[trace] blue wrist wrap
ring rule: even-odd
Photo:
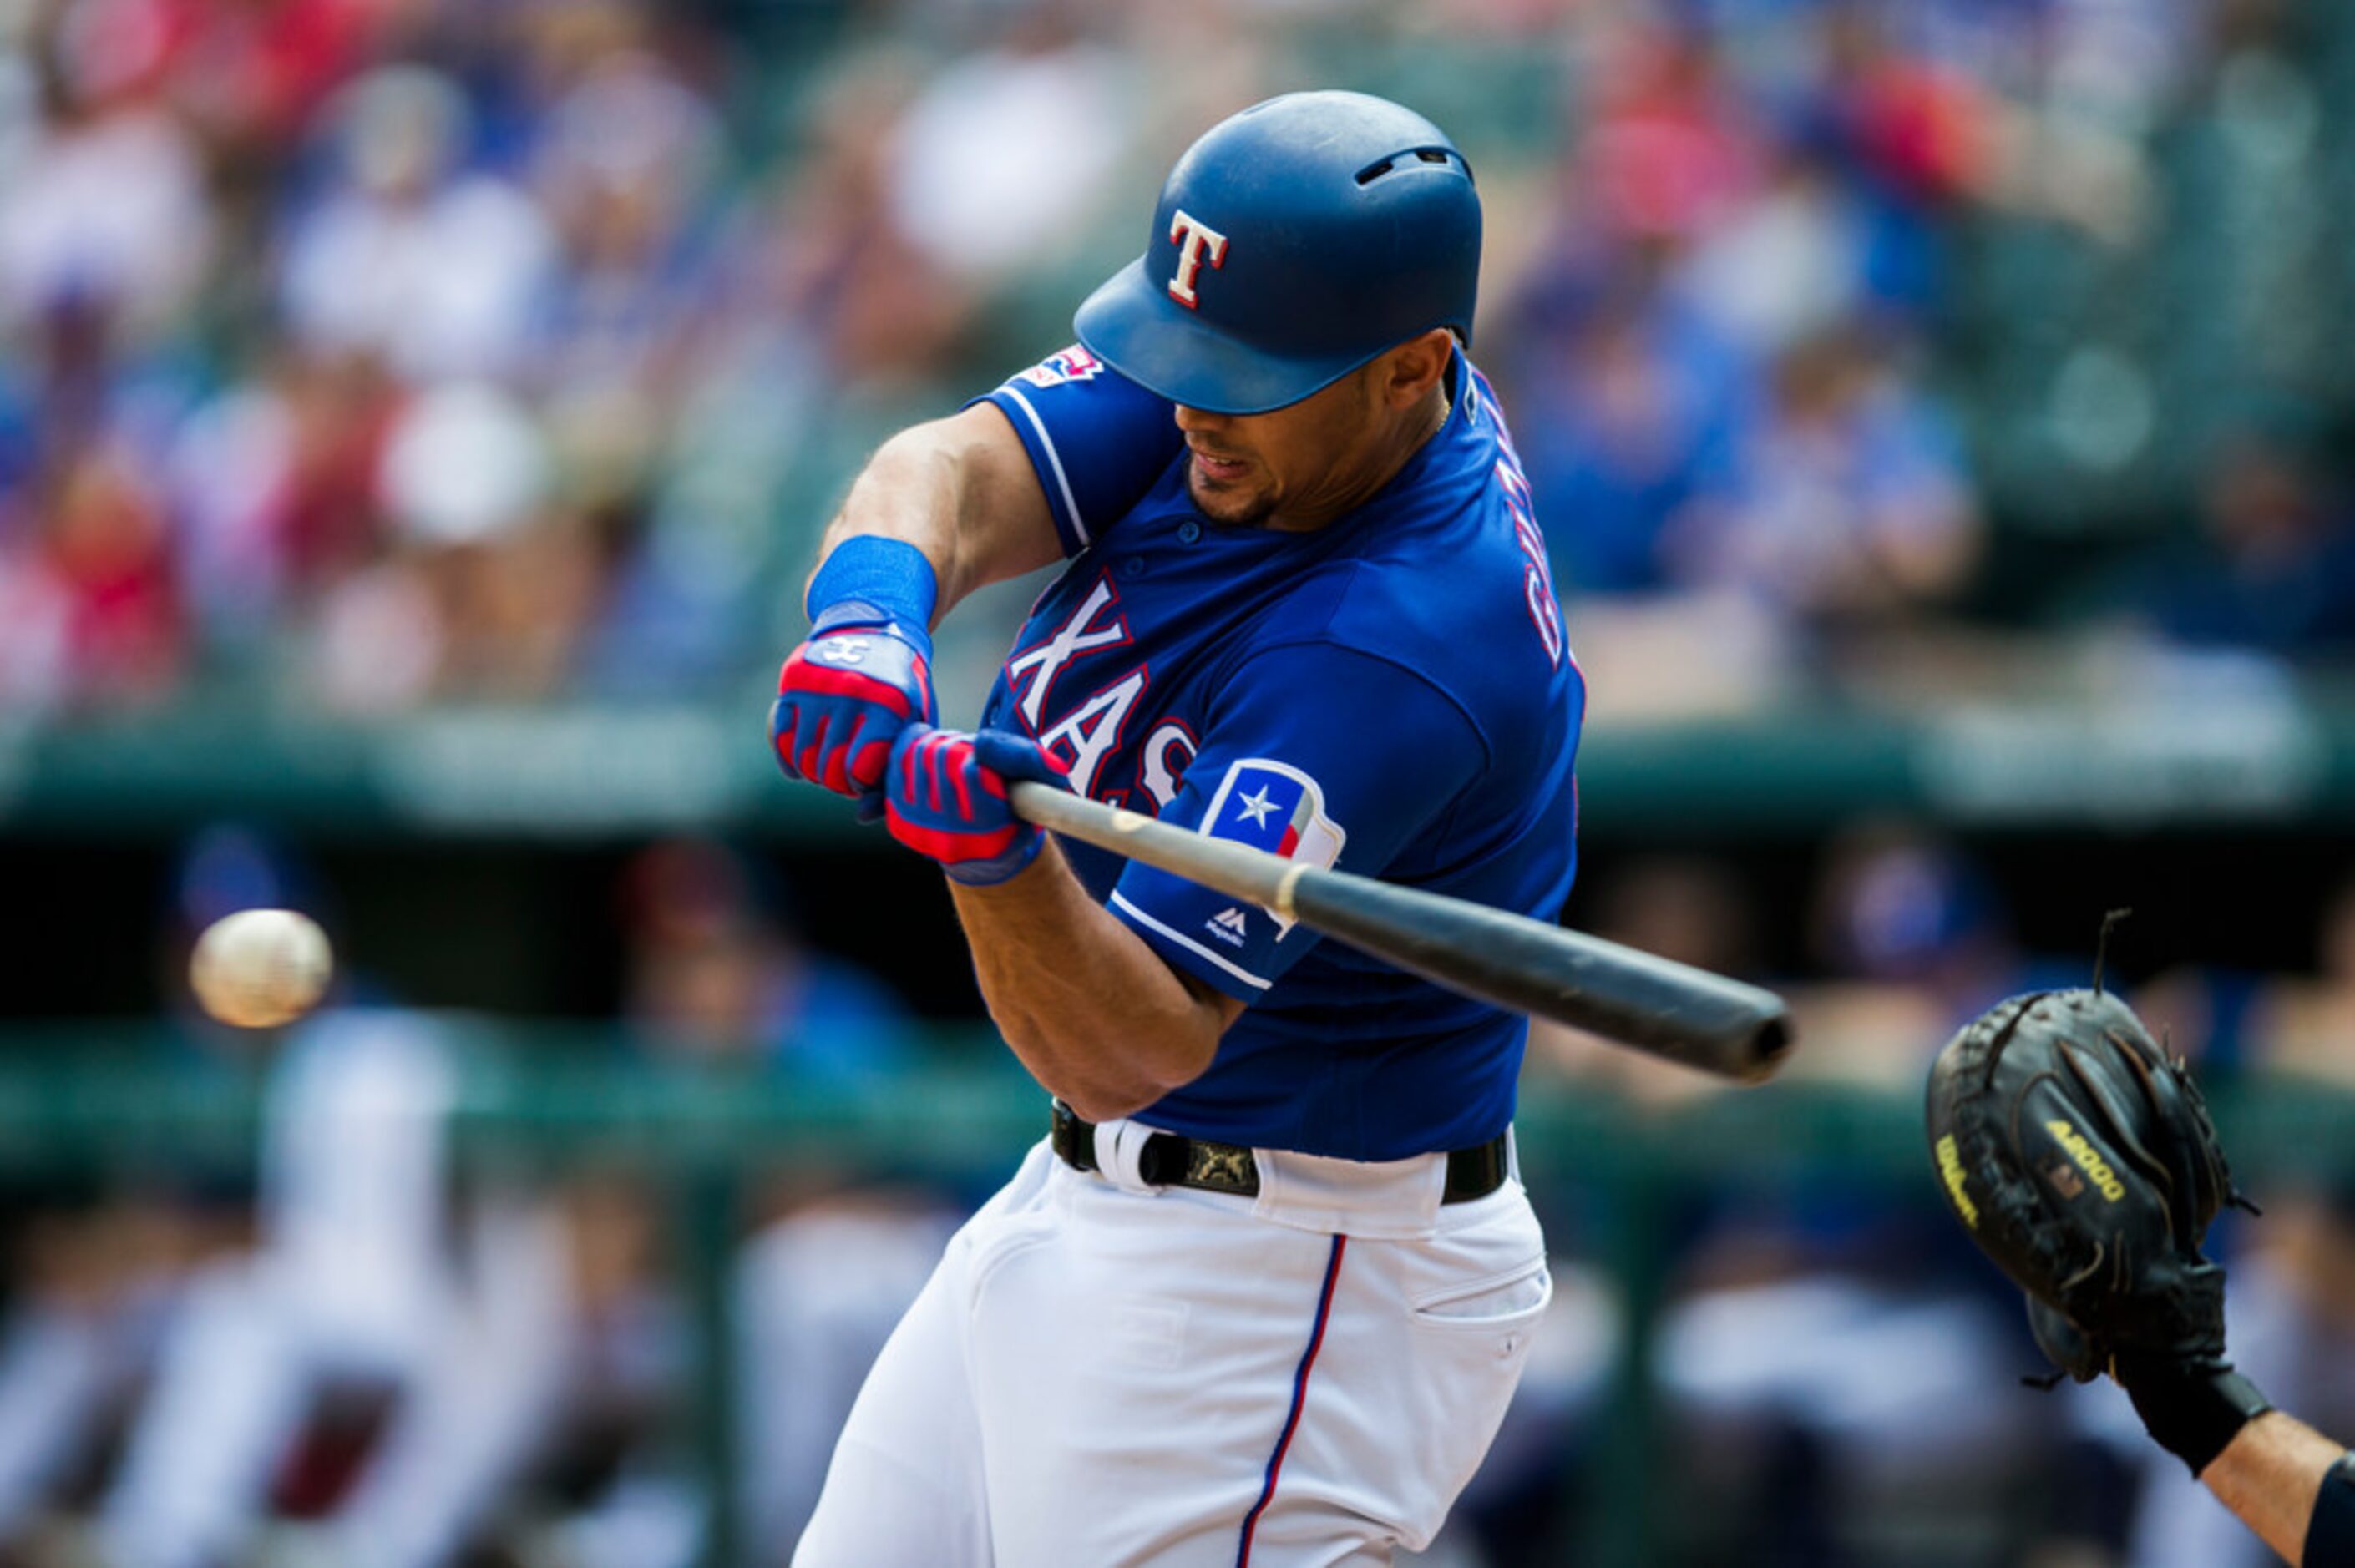
[[[863,535],[846,539],[830,553],[810,584],[804,605],[814,624],[826,618],[830,610],[856,604],[873,608],[877,620],[895,622],[916,640],[929,642],[929,625],[938,597],[937,577],[930,561],[919,548],[900,539]]]
[[[2355,1453],[2350,1453],[2326,1472],[2306,1540],[2302,1558],[2303,1568],[2343,1568],[2355,1563]]]

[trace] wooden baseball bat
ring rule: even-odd
[[[1551,924],[1474,903],[1288,860],[1244,844],[1206,836],[1041,784],[1018,781],[1010,791],[1014,810],[1034,824],[1160,868],[1301,923],[1437,983],[1517,1012],[1561,1022],[1731,1080],[1755,1084],[1773,1075],[1791,1045],[1785,1003],[1771,991]]]

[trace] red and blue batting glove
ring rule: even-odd
[[[949,878],[971,886],[1004,883],[1027,868],[1039,853],[1044,836],[1041,830],[1013,813],[1008,782],[1026,779],[1068,789],[1067,767],[1028,738],[1004,731],[960,732],[911,726],[903,731],[890,756],[887,804],[889,831],[898,841],[940,863]]]
[[[816,617],[810,635],[783,663],[771,718],[775,759],[786,777],[806,780],[859,801],[858,820],[870,822],[884,813],[884,780],[893,743],[907,726],[930,725],[938,715],[929,673],[930,640],[926,630],[857,600],[832,605]]]

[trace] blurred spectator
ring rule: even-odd
[[[744,1244],[729,1288],[741,1384],[736,1391],[746,1561],[783,1562],[815,1503],[837,1436],[876,1352],[925,1280],[959,1214],[943,1197],[898,1179],[872,1186],[858,1171],[815,1168],[802,1159],[757,1202],[757,1233]],[[805,944],[767,868],[719,842],[687,838],[651,844],[625,867],[619,892],[625,932],[624,1019],[655,1061],[691,1062],[706,1072],[783,1072],[815,1090],[879,1090],[910,1063],[910,1019],[896,997],[862,970]],[[559,1339],[579,1346],[540,1453],[579,1452],[583,1438],[599,1431],[613,1441],[614,1374],[634,1366],[683,1367],[680,1307],[644,1249],[580,1286]],[[613,1492],[578,1513],[559,1529],[575,1542],[591,1531],[645,1527],[656,1494],[647,1486]],[[592,1212],[613,1217],[645,1213],[652,1196],[635,1183],[606,1177],[574,1189],[603,1195]],[[582,1360],[596,1335],[631,1328],[634,1351]],[[626,1554],[596,1560],[651,1565],[652,1557]],[[546,1498],[550,1472],[543,1457],[538,1489]],[[635,1433],[641,1461],[648,1431],[642,1420]],[[648,1389],[619,1404],[645,1408]]]
[[[212,228],[200,150],[158,99],[173,22],[164,0],[73,0],[59,9],[45,61],[50,111],[39,138],[25,150],[0,190],[0,325],[20,325],[69,304],[86,304],[126,334],[144,339],[175,324],[204,274]]]
[[[738,1393],[747,1561],[785,1562],[815,1506],[837,1440],[874,1359],[928,1279],[961,1215],[952,1204],[903,1192],[876,1200],[848,1194],[799,1208],[768,1225],[746,1242],[730,1296],[739,1336],[741,1383]]]
[[[2039,984],[2084,984],[2089,976],[2032,961],[2022,952],[1993,883],[1961,849],[1917,825],[1891,821],[1863,823],[1841,834],[1828,848],[1807,921],[1810,952],[1825,980],[1797,988],[1794,1004],[1810,1044],[1805,1071],[1898,1085],[1918,1082],[1935,1051],[1960,1023],[2002,998]]]
[[[2027,1351],[2016,1304],[1995,1292],[1945,1217],[1910,1191],[1868,1188],[1797,1169],[1719,1193],[1713,1219],[1685,1259],[1680,1297],[1663,1319],[1655,1368],[1700,1473],[1739,1499],[1731,1524],[1751,1561],[1821,1568],[1893,1560],[1905,1520],[1985,1516],[2039,1436],[2031,1408],[1984,1397]],[[1917,1086],[1931,1056],[1956,1025],[1998,997],[2027,987],[2034,968],[2023,959],[1987,882],[1955,848],[1903,828],[1873,826],[1834,846],[1826,856],[1808,929],[1829,981],[1787,988],[1796,1032],[1806,1044],[1789,1073],[1896,1089]],[[1988,1559],[2019,1550],[2026,1521],[2014,1521]]]
[[[1678,267],[1674,286],[1692,301],[1697,309],[1752,355],[1765,359],[1862,316],[1870,303],[1870,218],[1860,195],[1833,159],[1833,149],[1817,128],[1803,127],[1760,137],[1759,187],[1695,243]]]
[[[301,137],[312,114],[361,56],[389,7],[368,0],[211,0],[208,4],[176,6],[173,17],[176,32],[167,80],[170,98],[224,159],[236,167],[266,160]]]
[[[1087,10],[1071,0],[1018,0],[1007,8],[1004,30],[991,47],[964,54],[940,72],[913,98],[893,140],[890,201],[893,219],[932,265],[949,277],[981,286],[1000,281],[1017,268],[1039,265],[1040,235],[1071,231],[1091,221],[1124,153],[1131,70],[1116,54],[1084,37],[1081,25]]]
[[[853,59],[813,98],[805,157],[781,170],[766,210],[745,236],[745,269],[754,304],[815,342],[822,366],[844,377],[851,397],[901,394],[935,377],[975,307],[975,292],[911,238],[900,217],[891,157],[919,85],[907,60],[884,51]]]
[[[1859,332],[1838,328],[1795,346],[1776,364],[1761,420],[1738,441],[1722,490],[1701,498],[1683,518],[1670,547],[1679,579],[1694,586],[1721,585],[1760,596],[1803,622],[1828,623],[1887,619],[1953,598],[1978,557],[1981,520],[1956,441],[1933,407],[1903,381],[1887,347]]]
[[[902,1001],[864,969],[808,946],[773,875],[753,860],[712,840],[682,839],[657,842],[637,854],[624,873],[620,901],[629,945],[623,977],[623,1014],[651,1049],[669,1056],[722,1062],[736,1056],[815,1082],[874,1085],[909,1065],[912,1022]]]
[[[534,159],[533,185],[556,233],[559,260],[538,315],[531,373],[559,408],[581,399],[629,398],[638,441],[659,440],[710,287],[707,196],[719,174],[723,138],[714,112],[696,91],[652,56],[631,52],[600,58],[549,111]]]
[[[2355,647],[2355,519],[2338,486],[2327,482],[2314,460],[2287,440],[2254,430],[2223,443],[2211,461],[2200,498],[2200,535],[2179,548],[2130,567],[2119,597],[2160,636],[2182,645],[2250,649],[2288,657],[2344,655]]]
[[[1638,245],[1677,247],[1727,220],[1754,186],[1758,175],[1752,136],[1739,101],[1721,75],[1717,40],[1703,27],[1671,26],[1602,32],[1590,79],[1598,96],[1578,157],[1577,178],[1601,232]]]
[[[35,624],[54,615],[59,635],[59,687],[69,701],[153,700],[166,694],[179,673],[185,651],[183,617],[165,517],[131,453],[112,442],[83,445],[69,451],[37,494],[45,526],[31,565],[36,595],[46,588],[50,609],[35,606]]]
[[[196,409],[177,433],[166,474],[179,524],[180,556],[192,603],[218,648],[250,650],[266,639],[275,620],[308,609],[321,593],[372,560],[384,543],[384,521],[376,482],[384,442],[399,407],[398,392],[377,362],[361,354],[314,359],[289,352]]]
[[[1505,365],[1520,417],[1515,431],[1564,598],[1660,591],[1671,581],[1660,544],[1670,524],[1706,490],[1716,485],[1750,417],[1751,378],[1746,363],[1720,331],[1643,279],[1582,281],[1574,272],[1541,280],[1535,293],[1513,313]]]
[[[567,676],[597,606],[605,571],[602,547],[579,513],[551,503],[551,463],[545,435],[525,405],[486,383],[452,383],[420,395],[402,409],[387,434],[377,480],[380,503],[394,529],[398,547],[366,569],[339,582],[320,608],[315,690],[330,706],[366,712],[395,707],[442,694],[529,696],[549,693]]]
[[[545,219],[525,192],[495,175],[465,168],[474,120],[463,90],[446,76],[425,67],[381,67],[344,89],[325,112],[332,136],[326,187],[295,221],[289,236],[282,287],[288,323],[296,339],[317,352],[372,352],[406,376],[421,379],[511,373],[519,369],[556,249]]]
[[[10,1326],[11,1358],[0,1361],[0,1535],[21,1538],[30,1510],[50,1503],[96,1502],[102,1488],[108,1563],[216,1563],[234,1557],[272,1509],[332,1510],[360,1464],[359,1434],[396,1406],[463,1317],[447,1260],[441,1121],[455,1086],[442,1040],[432,1026],[389,1010],[336,1005],[284,1033],[236,1032],[200,1019],[175,982],[189,1035],[228,1057],[271,1053],[257,1210],[250,1224],[207,1201],[197,1171],[182,1177],[198,1197],[113,1202],[90,1222],[47,1224],[34,1277],[39,1287]],[[179,977],[196,932],[232,908],[312,902],[301,867],[249,832],[216,829],[193,841],[177,866],[164,961]],[[120,1467],[107,1469],[111,1434],[122,1437]],[[79,1467],[85,1498],[59,1491]]]
[[[2243,1029],[2253,1053],[2261,1049],[2265,1065],[2277,1069],[2355,1086],[2355,879],[2339,884],[2323,907],[2316,933],[2315,973],[2310,977],[2277,976],[2261,993]]]

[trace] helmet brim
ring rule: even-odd
[[[1322,356],[1276,356],[1253,348],[1213,326],[1173,299],[1140,257],[1098,288],[1080,308],[1073,322],[1081,344],[1121,375],[1175,404],[1216,414],[1250,415],[1283,408],[1310,396],[1376,357],[1382,349]]]

